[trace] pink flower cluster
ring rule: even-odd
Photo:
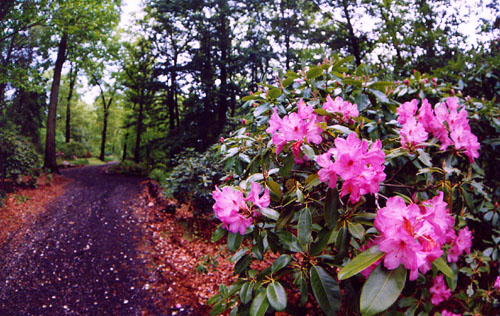
[[[238,232],[242,235],[244,235],[247,227],[251,225],[253,221],[253,217],[258,214],[254,208],[255,207],[261,209],[269,206],[270,202],[270,197],[268,188],[265,188],[264,193],[259,197],[262,187],[259,183],[252,182],[250,191],[245,199],[242,192],[227,186],[220,190],[216,185],[216,190],[212,192],[212,196],[216,202],[213,206],[213,209],[217,218],[222,221],[223,227],[234,233]]]
[[[348,101],[344,101],[341,97],[337,96],[334,100],[327,94],[326,101],[323,105],[323,109],[330,113],[338,113],[342,114],[345,120],[352,118],[359,117],[359,112],[356,104],[353,104]]]
[[[443,275],[439,275],[434,278],[433,282],[433,286],[429,289],[429,291],[432,295],[431,300],[432,304],[437,305],[438,305],[443,301],[447,300],[451,295],[451,291],[447,288],[443,278]]]
[[[423,100],[417,116],[418,101],[414,98],[412,101],[403,103],[397,110],[398,118],[398,122],[402,125],[401,132],[401,143],[403,147],[412,150],[417,147],[428,138],[429,133],[438,138],[441,143],[440,149],[445,150],[452,145],[458,150],[464,150],[465,154],[472,163],[479,155],[478,151],[480,146],[475,135],[471,131],[469,124],[467,111],[463,107],[459,110],[460,106],[457,98],[451,97],[444,102],[437,104],[433,109],[430,103],[425,99]]]
[[[307,160],[307,157],[302,155],[300,149],[304,139],[309,143],[318,144],[322,143],[322,138],[321,134],[324,130],[318,125],[323,121],[322,117],[314,113],[314,108],[305,104],[305,103],[302,99],[297,103],[299,112],[286,115],[282,118],[278,115],[276,107],[269,121],[270,125],[265,131],[272,134],[272,140],[274,145],[276,145],[276,153],[278,154],[288,142],[295,142],[292,146],[292,151],[294,155],[296,164],[300,164]]]
[[[452,312],[450,312],[445,309],[441,312],[441,316],[463,316],[460,314],[456,314]]]
[[[384,260],[384,266],[389,269],[395,269],[402,263],[410,272],[410,280],[415,280],[418,276],[418,271],[425,273],[431,269],[433,261],[443,254],[442,247],[446,244],[453,245],[448,257],[448,261],[457,261],[460,254],[464,251],[470,251],[472,234],[466,228],[460,231],[457,237],[453,228],[454,220],[450,214],[447,205],[443,200],[443,195],[441,191],[439,195],[418,205],[414,203],[407,205],[401,197],[392,197],[387,200],[386,206],[378,210],[374,223],[375,228],[379,231],[380,235],[376,240],[380,250],[386,253]]]
[[[379,190],[379,183],[385,180],[384,166],[385,154],[381,149],[382,145],[380,139],[370,145],[366,140],[360,140],[355,133],[350,133],[346,139],[338,137],[335,140],[335,146],[317,157],[316,161],[321,168],[318,173],[320,180],[327,183],[332,188],[336,187],[337,175],[344,181],[342,185],[341,193],[341,197],[350,194],[349,201],[355,203],[359,200],[361,196],[370,193],[377,193]],[[331,159],[332,155],[336,159],[333,163]]]
[[[500,274],[496,279],[493,286],[494,287],[499,291],[500,291]]]

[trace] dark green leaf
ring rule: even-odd
[[[240,290],[240,299],[243,304],[246,304],[250,302],[252,298],[253,290],[255,283],[253,282],[245,282]]]
[[[211,242],[215,242],[221,239],[226,234],[226,230],[221,227],[221,225],[220,223],[217,227],[217,228],[213,233],[211,237]]]
[[[262,215],[263,215],[268,218],[275,220],[275,221],[279,219],[280,213],[272,209],[268,208],[262,208],[261,211]]]
[[[281,242],[285,248],[291,251],[295,252],[299,252],[303,253],[304,251],[296,236],[291,233],[287,231],[283,232],[278,233]]]
[[[393,270],[388,270],[380,263],[372,272],[363,287],[361,295],[360,309],[363,316],[371,316],[376,315],[384,311],[392,305],[398,298],[405,284],[407,271],[403,265]]]
[[[313,291],[314,296],[323,311],[327,315],[336,315],[339,310],[341,305],[340,296],[340,289],[336,280],[326,271],[322,267],[318,266],[313,266],[310,270],[310,277],[311,287]]]
[[[290,255],[284,254],[283,254],[274,261],[271,267],[272,274],[273,273],[275,273],[285,267],[290,263],[292,259]]]
[[[340,200],[338,190],[336,189],[329,188],[327,192],[326,198],[324,204],[324,213],[325,221],[329,229],[333,229],[336,225],[339,217],[338,209]]]
[[[366,269],[368,267],[384,256],[384,252],[380,251],[378,245],[372,247],[359,254],[338,272],[338,276],[339,280],[347,279]]]
[[[251,257],[248,253],[238,260],[239,261],[235,264],[234,271],[234,275],[237,275],[241,273],[247,269],[251,262]]]
[[[256,296],[251,305],[250,310],[250,316],[263,316],[267,310],[269,306],[269,303],[267,298],[267,294],[265,290],[263,290]]]
[[[312,226],[311,212],[307,207],[300,212],[298,226],[298,239],[301,244],[305,249],[309,243],[311,238]]]
[[[280,283],[276,281],[277,282],[272,282],[267,288],[266,293],[267,291],[267,298],[271,306],[277,311],[282,311],[286,308],[287,302],[287,296],[284,288]]]
[[[314,257],[320,255],[322,251],[326,248],[330,239],[334,233],[334,229],[329,229],[331,230],[324,228],[326,229],[321,230],[318,235],[317,241],[312,244],[311,247],[310,251],[310,255]]]
[[[228,232],[227,244],[230,251],[235,252],[240,246],[244,236],[238,233],[236,233]]]

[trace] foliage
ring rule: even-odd
[[[223,165],[218,161],[217,150],[214,145],[201,155],[193,149],[189,148],[177,155],[174,159],[176,166],[169,172],[167,177],[163,178],[160,182],[165,189],[166,195],[173,197],[181,203],[191,202],[196,210],[202,214],[209,214],[211,211],[212,199],[211,194],[214,186],[225,180],[230,179],[230,177],[222,178],[223,174]]]
[[[134,162],[135,161],[125,160],[116,165],[111,167],[110,170],[115,173],[130,176],[142,177],[146,177],[148,174],[148,168],[142,164]]]
[[[76,156],[77,157],[85,157],[87,154],[89,150],[83,143],[75,141],[69,141],[71,142],[59,144],[58,148],[58,152],[61,152],[64,158],[67,159],[72,159]]]
[[[349,314],[375,315],[386,311],[399,315],[432,315],[445,309],[455,312],[489,315],[498,309],[498,291],[493,288],[493,281],[500,271],[497,264],[491,264],[490,256],[497,256],[499,220],[493,220],[499,209],[491,190],[498,187],[498,178],[490,178],[485,171],[495,166],[495,162],[486,151],[499,137],[491,116],[496,110],[492,104],[473,98],[461,99],[450,84],[416,71],[410,77],[398,82],[379,80],[365,63],[354,68],[350,58],[333,57],[315,66],[279,74],[274,84],[263,84],[259,91],[242,99],[253,113],[244,118],[243,126],[219,144],[227,172],[234,182],[213,192],[216,214],[223,222],[213,236],[213,241],[223,238],[226,227],[228,248],[233,251],[234,273],[240,278],[232,285],[221,285],[217,294],[209,300],[213,307],[213,316],[229,309],[234,314],[264,315],[268,311],[285,311],[291,314],[301,314],[312,296],[326,315]],[[435,123],[455,140],[445,147],[445,137],[429,127],[430,122],[420,109],[418,121],[412,118],[427,101],[432,105],[447,102],[450,117],[459,110],[466,123],[481,142],[481,154],[478,159],[474,149],[477,143],[475,136],[467,136],[470,141],[464,148],[456,141],[455,120]],[[417,248],[428,242],[426,250],[434,249],[434,255],[419,253],[424,257],[411,259],[418,251],[395,254],[387,244],[403,232],[409,233]],[[438,229],[435,221],[423,216],[436,210],[438,205],[448,224]],[[405,209],[398,233],[386,233],[388,220],[395,221]],[[263,260],[268,252],[278,253],[278,257],[269,266],[253,265]],[[444,274],[448,291],[440,292],[436,283]],[[429,133],[417,141],[414,133],[425,125]],[[333,106],[348,107],[355,103],[357,110],[332,110]],[[343,150],[357,148],[353,157]],[[447,301],[438,303],[438,291]],[[388,212],[394,212],[385,222],[382,218]],[[420,231],[426,224],[431,226],[427,232]],[[415,125],[408,131],[407,119]],[[341,101],[328,101],[328,95]],[[359,175],[353,166],[365,171]],[[261,183],[265,189],[261,197]]]
[[[7,129],[0,131],[0,176],[2,180],[9,179],[16,181],[20,175],[26,175],[33,176],[37,175],[36,168],[40,168],[40,156],[37,152],[33,144],[23,137],[18,135],[13,131]]]

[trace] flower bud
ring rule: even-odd
[[[409,86],[409,84],[410,84],[408,79],[405,79],[404,82],[405,85]]]

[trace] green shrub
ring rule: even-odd
[[[214,185],[219,184],[223,175],[223,165],[217,157],[217,151],[216,147],[212,146],[205,152],[201,154],[196,151],[192,148],[189,148],[177,155],[174,159],[178,164],[172,169],[167,178],[160,182],[165,189],[167,195],[175,198],[181,203],[189,202],[193,204],[195,211],[195,215],[210,213],[213,200],[211,195]]]
[[[148,177],[151,179],[156,181],[160,183],[164,182],[165,180],[168,176],[165,170],[160,168],[155,168],[149,173]]]
[[[126,160],[121,162],[115,166],[113,166],[110,170],[114,173],[130,176],[142,177],[146,177],[148,174],[148,168],[145,166],[141,164],[135,163],[134,161]]]
[[[20,175],[37,176],[37,169],[40,165],[41,160],[40,156],[35,149],[34,145],[25,138],[16,134],[12,131],[2,131],[0,134],[0,177],[2,180],[9,179],[16,181]]]
[[[88,149],[83,143],[75,141],[70,141],[69,143],[65,143],[58,145],[58,151],[62,153],[62,156],[66,159],[73,159],[74,156],[79,157],[86,157],[89,151]]]

